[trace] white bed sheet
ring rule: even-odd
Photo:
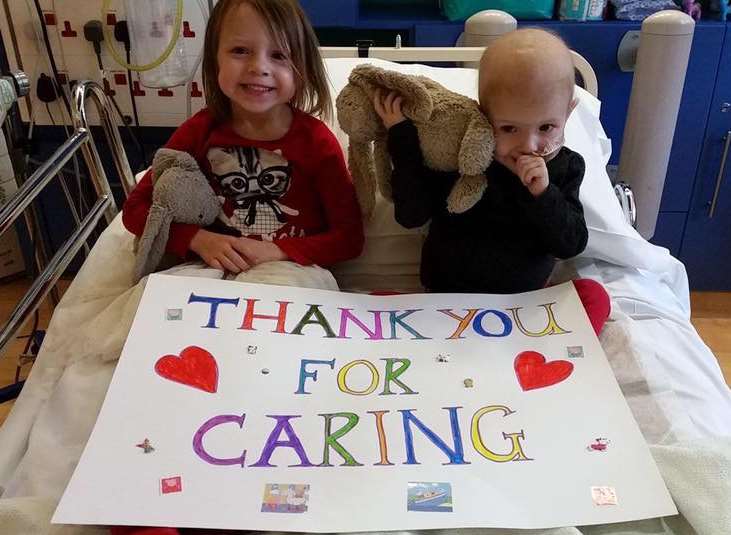
[[[577,262],[576,269],[580,276],[596,279],[603,284],[612,297],[612,306],[633,319],[634,347],[639,357],[651,392],[658,400],[663,399],[663,409],[676,425],[683,428],[688,437],[721,436],[731,435],[731,391],[726,383],[716,357],[700,337],[690,321],[690,309],[685,271],[681,263],[668,255],[666,269],[658,272],[611,264],[600,260]]]

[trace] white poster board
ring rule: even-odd
[[[288,531],[333,532],[464,527],[540,528],[615,522],[677,514],[675,508],[571,283],[520,295],[438,295],[371,296],[191,278],[152,275],[148,283],[93,433],[53,518],[54,523],[196,527]]]

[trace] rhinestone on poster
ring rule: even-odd
[[[183,312],[182,309],[178,308],[172,308],[166,310],[166,319],[169,321],[178,321],[182,320],[183,316]]]
[[[136,447],[141,448],[145,454],[152,453],[155,449],[151,444],[148,438],[146,438],[140,443],[136,444]]]

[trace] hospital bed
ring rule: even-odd
[[[600,124],[596,77],[586,61],[575,55],[575,63],[586,88],[575,89],[580,102],[567,124],[566,145],[583,155],[587,170],[581,192],[589,233],[588,249],[576,258],[560,263],[553,276],[553,283],[579,276],[600,281],[612,296],[612,314],[600,338],[618,382],[684,517],[682,521],[657,521],[624,527],[622,533],[724,533],[720,526],[731,526],[731,407],[731,395],[716,360],[690,323],[689,291],[684,266],[664,249],[649,244],[631,225],[630,198],[616,194],[605,169],[612,146]],[[102,88],[91,81],[76,85],[73,101],[76,132],[26,183],[0,212],[0,230],[5,230],[78,147],[82,150],[100,198],[80,227],[65,244],[16,309],[0,336],[0,350],[37,306],[97,223],[105,218],[108,225],[54,313],[44,344],[23,391],[0,432],[0,523],[3,533],[47,533],[49,519],[87,440],[113,372],[125,336],[109,334],[114,323],[133,316],[141,288],[131,288],[132,236],[123,228],[90,131],[85,106],[89,97],[95,103],[125,192],[132,190],[136,180],[130,169]],[[351,291],[395,290],[420,291],[417,272],[424,229],[406,230],[394,222],[393,206],[380,197],[374,214],[366,227],[366,246],[362,256],[333,270],[342,289]],[[426,66],[425,61],[475,62],[482,49],[336,49],[323,49],[334,98],[355,65],[366,62],[408,73],[427,75],[454,91],[476,97],[476,70],[467,68]],[[661,154],[644,154],[655,167],[667,166],[670,142]],[[648,99],[645,106],[674,106],[677,115],[678,99]],[[347,138],[336,123],[331,126],[346,150]],[[640,116],[652,116],[653,110],[645,108],[633,112]],[[663,67],[645,62],[646,68],[657,74]],[[643,142],[626,133],[624,150],[632,150],[626,140]],[[669,49],[680,56],[687,63],[687,50]],[[676,58],[658,59],[672,65]],[[420,62],[400,65],[394,61]],[[708,477],[715,478],[709,491]]]

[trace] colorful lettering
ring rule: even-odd
[[[522,309],[522,307],[510,308],[506,310],[511,312],[515,323],[519,330],[525,335],[531,337],[540,337],[548,335],[570,333],[571,331],[564,329],[557,324],[554,313],[551,306],[557,303],[554,302],[550,303],[540,305],[546,310],[548,318],[548,323],[542,331],[536,332],[528,331],[524,326],[519,316],[518,311]]]
[[[494,412],[502,412],[504,417],[508,416],[515,413],[505,406],[498,405],[484,407],[480,409],[473,415],[471,427],[471,435],[473,446],[478,453],[490,461],[498,462],[502,462],[526,460],[532,460],[527,457],[523,451],[520,440],[525,438],[523,432],[508,434],[502,433],[504,439],[510,439],[512,444],[512,448],[510,452],[506,454],[498,454],[492,451],[485,446],[480,433],[479,424],[481,418],[486,414]]]
[[[302,329],[307,325],[311,324],[320,325],[325,332],[325,337],[330,338],[336,338],[335,334],[325,317],[320,310],[320,305],[311,304],[308,310],[292,332],[290,334],[302,335]]]
[[[329,361],[321,360],[302,359],[300,367],[299,386],[295,394],[309,394],[311,393],[304,390],[304,385],[306,378],[310,378],[314,381],[317,381],[317,371],[307,371],[305,367],[309,364],[322,364],[329,365],[330,369],[334,369],[335,359]]]
[[[402,414],[407,460],[404,464],[420,464],[416,459],[413,444],[413,435],[410,424],[412,423],[435,445],[449,458],[449,463],[442,463],[446,465],[453,464],[471,464],[464,460],[463,448],[457,413],[457,409],[463,407],[443,407],[443,409],[448,410],[450,414],[450,423],[454,448],[450,448],[444,441],[412,414],[413,409],[399,410]]]
[[[376,426],[379,439],[379,443],[380,461],[374,465],[378,466],[386,466],[393,465],[388,458],[388,449],[383,423],[383,415],[391,411],[366,411],[372,414],[376,417]]]
[[[207,303],[211,306],[210,310],[208,323],[201,327],[206,328],[218,328],[216,325],[216,318],[219,305],[228,304],[238,307],[239,299],[210,297],[206,296],[198,296],[193,293],[189,296],[188,303]]]
[[[431,339],[422,335],[409,325],[404,322],[404,318],[414,313],[423,310],[421,309],[411,309],[413,310],[408,310],[399,314],[399,311],[387,311],[390,316],[391,335],[390,339],[399,339],[397,333],[397,325],[399,325],[413,336],[413,339],[420,339],[418,340]]]
[[[236,423],[242,429],[246,414],[239,415],[221,415],[211,418],[201,425],[193,437],[193,449],[200,458],[210,464],[222,466],[227,465],[240,465],[243,469],[247,450],[243,451],[240,457],[226,458],[216,458],[207,453],[203,445],[203,439],[206,433],[217,426],[228,423]]]
[[[338,386],[341,391],[349,394],[363,396],[371,394],[377,388],[379,380],[379,375],[377,370],[373,364],[366,360],[357,360],[349,363],[344,366],[340,370],[337,377]],[[359,365],[363,365],[367,367],[371,373],[372,381],[367,389],[360,391],[356,391],[349,388],[346,383],[346,378],[347,374],[353,367]]]
[[[468,328],[470,323],[479,310],[480,309],[464,309],[468,312],[464,316],[460,316],[452,312],[451,309],[439,309],[438,311],[450,317],[459,321],[457,328],[453,334],[446,339],[458,339],[463,338],[462,333]]]
[[[512,331],[512,323],[509,317],[504,312],[496,310],[484,310],[475,316],[473,323],[473,328],[476,333],[484,337],[504,337],[509,335]],[[482,324],[483,318],[488,314],[494,314],[503,323],[503,332],[498,334],[486,331]]]
[[[404,390],[403,394],[418,394],[418,392],[412,391],[409,387],[399,380],[397,378],[405,372],[410,367],[411,363],[410,359],[400,358],[385,358],[386,364],[384,383],[384,391],[379,395],[390,395],[394,393],[390,391],[390,382],[392,381]],[[397,370],[393,371],[393,366],[395,362],[399,362],[401,365]]]
[[[284,301],[277,301],[279,308],[277,315],[255,314],[254,311],[255,303],[259,301],[259,299],[246,299],[247,303],[243,321],[240,329],[245,330],[256,330],[253,326],[253,320],[258,319],[277,320],[276,328],[270,332],[286,334],[285,327],[288,306],[292,302]]]
[[[380,311],[369,311],[374,317],[374,326],[372,331],[358,318],[352,313],[352,309],[344,308],[340,308],[341,312],[339,338],[346,339],[350,339],[347,335],[347,325],[349,321],[357,325],[362,331],[368,335],[368,339],[373,340],[383,340]]]
[[[289,465],[289,467],[309,467],[314,466],[308,459],[305,451],[297,435],[291,425],[290,419],[302,417],[300,415],[267,415],[267,417],[276,419],[276,425],[268,437],[259,460],[255,463],[248,466],[259,467],[270,467],[277,466],[269,463],[271,457],[275,449],[281,447],[285,447],[292,448],[298,456],[300,460],[300,465]],[[280,441],[279,438],[283,431],[289,439]]]
[[[362,464],[357,462],[354,458],[337,440],[341,438],[357,425],[359,418],[357,414],[349,412],[339,412],[341,413],[323,414],[319,415],[325,418],[325,438],[323,456],[323,462],[318,466],[325,467],[329,467],[334,466],[329,463],[329,456],[330,448],[332,448],[342,457],[345,462],[340,466],[362,466]],[[341,417],[349,419],[342,427],[335,432],[331,434],[331,426],[332,418]]]

